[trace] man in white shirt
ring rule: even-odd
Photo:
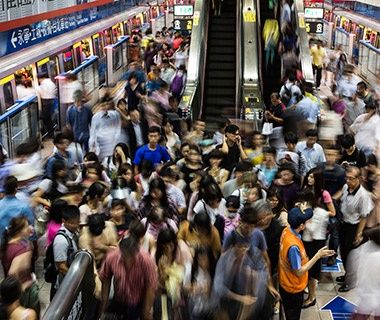
[[[52,120],[52,116],[54,108],[54,103],[57,96],[57,88],[53,81],[49,77],[46,73],[38,75],[39,85],[37,91],[40,97],[42,106],[41,111],[41,118],[43,122],[43,130],[42,135],[47,134],[48,137],[52,138],[54,134],[54,125]]]
[[[317,130],[313,129],[309,129],[306,133],[306,141],[301,141],[297,143],[296,147],[296,151],[302,153],[306,160],[306,170],[307,172],[312,169],[316,167],[320,163],[326,162],[325,155],[322,146],[316,143],[318,139],[318,135]]]
[[[342,78],[338,81],[337,86],[337,92],[345,98],[347,99],[352,97],[356,92],[357,88],[356,86],[357,82],[353,77],[352,72],[346,70],[343,74]]]
[[[359,168],[351,166],[346,169],[346,183],[343,187],[340,206],[343,221],[340,227],[339,233],[340,249],[340,253],[344,267],[347,272],[347,259],[351,250],[360,245],[363,240],[362,234],[365,227],[368,215],[370,214],[374,207],[371,195],[360,183],[361,172]],[[347,277],[341,276],[336,279],[337,282],[343,282],[342,286],[337,290],[340,292],[346,292],[350,290],[349,284],[345,283]]]

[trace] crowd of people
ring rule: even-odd
[[[50,299],[54,298],[79,248],[88,250],[94,257],[95,290],[87,319],[270,319],[283,307],[287,320],[300,319],[301,309],[315,305],[323,258],[329,266],[335,264],[339,252],[346,274],[338,278],[340,292],[347,292],[356,286],[363,292],[380,290],[376,270],[380,249],[379,234],[380,212],[379,200],[380,184],[378,161],[379,133],[378,97],[364,82],[350,83],[353,67],[338,65],[343,74],[336,81],[337,96],[331,99],[330,107],[317,96],[311,83],[304,83],[297,74],[297,65],[285,69],[283,83],[270,96],[270,102],[265,111],[265,130],[242,135],[239,127],[223,117],[215,132],[208,131],[202,118],[190,124],[182,119],[178,104],[185,87],[189,37],[165,28],[153,36],[149,28],[144,35],[137,31],[131,38],[131,54],[133,60],[126,74],[125,98],[115,104],[112,96],[105,95],[96,111],[87,106],[84,92],[76,89],[66,115],[66,125],[61,132],[54,132],[54,147],[46,161],[40,160],[37,141],[28,141],[17,147],[15,159],[8,159],[2,150],[0,173],[0,214],[1,258],[5,278],[0,285],[1,303],[1,319],[38,319],[40,312],[38,281],[34,274],[38,252],[45,252],[44,281],[51,283]],[[280,42],[283,52],[290,55],[296,48],[296,37],[291,30],[291,14],[283,8]],[[362,299],[356,314],[357,318],[380,314],[376,299]],[[312,51],[317,87],[323,76],[317,59],[322,46],[319,42]],[[351,252],[372,263],[349,264]],[[271,62],[277,42],[274,48],[268,47],[267,65]],[[44,248],[36,248],[40,238],[46,238]],[[367,273],[373,275],[372,282],[362,275]]]

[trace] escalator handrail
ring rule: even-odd
[[[191,118],[196,119],[201,117],[202,113],[203,103],[204,81],[206,66],[208,32],[210,1],[206,0],[196,0],[194,6],[193,28],[192,31],[189,56],[187,72],[187,78],[183,97],[179,103],[179,107],[185,115],[189,114]],[[197,106],[199,107],[199,111],[197,113]]]
[[[242,46],[242,0],[237,0],[236,11],[236,64],[235,95],[235,117],[237,120],[239,113],[240,107],[242,103]]]
[[[299,39],[299,46],[300,54],[301,66],[303,77],[306,82],[314,83],[314,79],[312,67],[312,63],[309,46],[309,40],[308,35],[306,31],[304,20],[304,5],[303,0],[295,0],[295,15],[296,19],[297,31]]]
[[[260,2],[261,1],[257,0],[255,2],[256,6],[257,22],[257,34],[258,52],[258,66],[262,66],[264,62],[263,61],[263,57],[262,52],[263,48],[262,47],[262,37],[261,33],[262,27],[261,15],[259,14],[261,11],[260,6]],[[259,76],[259,80],[260,88],[261,92],[265,92],[263,90],[263,79],[262,68],[260,67],[258,68]]]

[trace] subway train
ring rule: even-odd
[[[143,31],[150,27],[155,31],[172,24],[173,14],[168,8],[176,1],[167,1],[158,5],[156,0],[145,5],[132,7],[125,11],[65,33],[46,41],[3,57],[0,60],[0,141],[7,153],[12,157],[18,145],[28,139],[40,138],[39,121],[39,100],[37,95],[20,100],[17,91],[16,80],[28,81],[32,88],[37,88],[39,79],[37,75],[46,74],[57,84],[58,90],[57,111],[58,125],[66,110],[59,110],[61,105],[65,105],[65,83],[66,79],[65,74],[70,73],[75,74],[86,92],[91,98],[90,104],[94,105],[99,98],[99,90],[102,86],[113,87],[121,77],[127,67],[129,58],[128,53],[129,37],[136,28]]]

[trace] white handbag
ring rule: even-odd
[[[273,123],[268,122],[264,122],[263,124],[262,133],[264,135],[271,135],[273,132]]]

